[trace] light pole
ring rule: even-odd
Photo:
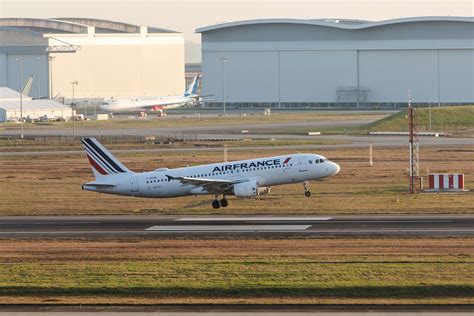
[[[38,98],[42,97],[40,95],[40,57],[36,57],[37,63],[37,96]]]
[[[222,66],[222,73],[223,79],[222,77],[223,87],[223,92],[222,90],[223,96],[223,115],[226,116],[226,108],[225,99],[226,99],[225,95],[226,91],[225,86],[226,82],[225,73],[225,63],[227,62],[227,58],[223,57],[220,58],[220,59]]]
[[[432,116],[431,107],[431,103],[429,103],[429,130],[431,133],[432,129]]]
[[[72,96],[71,113],[73,115],[71,115],[73,122],[73,139],[75,139],[75,116],[76,116],[74,112],[75,107],[75,103],[74,92],[75,85],[78,85],[78,81],[74,81],[69,83],[72,85]]]
[[[21,129],[21,133],[20,138],[23,139],[24,137],[24,129],[23,122],[24,124],[23,117],[22,96],[23,95],[22,82],[22,58],[16,58],[16,62],[17,60],[19,63],[19,80],[20,88],[19,86],[20,98],[20,111]]]
[[[49,56],[48,58],[49,62],[50,74],[49,72],[50,88],[50,99],[54,98],[53,97],[53,61],[55,57],[53,56]]]

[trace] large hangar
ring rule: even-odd
[[[332,107],[336,106],[351,107],[398,107],[406,105],[408,90],[412,94],[414,103],[422,105],[466,104],[474,102],[474,17],[414,17],[376,22],[353,20],[316,20],[270,19],[232,22],[200,28],[195,31],[202,34],[202,53],[203,95],[215,95],[216,102],[208,104],[220,107],[225,93],[225,105],[245,107]]]
[[[31,74],[35,77],[30,95],[34,97],[60,96],[70,99],[72,95],[72,82],[79,82],[74,87],[76,99],[111,98],[141,96],[170,95],[181,93],[184,88],[184,38],[182,33],[159,28],[135,25],[112,21],[82,18],[33,19],[19,18],[1,18],[0,24],[0,85],[19,91],[20,81],[20,69],[23,83]]]

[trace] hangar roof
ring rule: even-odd
[[[20,94],[18,91],[11,89],[7,87],[0,87],[0,101],[9,100],[7,101],[14,100],[19,100],[20,98]],[[23,99],[26,100],[31,99],[29,96],[23,95]]]
[[[80,34],[82,33],[87,34],[87,26],[81,24],[51,19],[24,18],[0,18],[0,27],[7,27],[25,29],[42,33],[75,33]]]
[[[23,100],[22,105],[23,111],[32,110],[55,110],[59,109],[70,110],[70,107],[60,103],[53,100]],[[7,101],[0,101],[0,108],[9,111],[19,111],[19,101],[15,100],[16,101],[11,100]]]
[[[83,34],[87,34],[88,30],[88,27],[94,27],[97,33],[140,33],[140,26],[126,23],[107,20],[87,18],[80,18],[66,17],[64,18],[45,19],[33,18],[0,18],[0,27],[4,27],[27,30],[40,33],[62,33]],[[177,33],[177,32],[170,30],[152,27],[147,27],[147,31],[150,33]]]
[[[196,29],[196,33],[204,33],[210,31],[239,26],[257,25],[264,24],[293,24],[308,25],[323,26],[341,29],[352,30],[363,29],[381,26],[396,24],[415,22],[439,22],[443,21],[454,22],[474,22],[474,17],[463,17],[441,16],[434,16],[430,17],[414,17],[394,19],[374,22],[374,21],[355,20],[345,19],[265,19],[247,20],[230,22],[208,26]]]

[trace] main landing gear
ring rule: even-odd
[[[309,190],[309,186],[308,188],[309,182],[307,181],[306,180],[303,184],[305,192],[304,193],[306,197],[310,197],[311,196],[311,192]]]
[[[217,209],[221,207],[227,207],[228,205],[228,201],[225,197],[225,196],[220,200],[218,199],[218,195],[216,195],[215,198],[212,203],[212,207],[215,209]]]

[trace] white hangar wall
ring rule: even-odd
[[[34,19],[30,18],[0,18],[0,85],[20,91],[20,67],[18,59],[22,59],[22,68],[21,77],[23,84],[30,75],[34,76],[33,85],[29,95],[33,97],[53,97],[57,95],[70,101],[72,94],[72,82],[79,81],[74,90],[76,99],[119,98],[181,94],[185,90],[184,67],[184,37],[182,33],[154,27],[134,25],[126,23],[105,20],[81,18]]]

